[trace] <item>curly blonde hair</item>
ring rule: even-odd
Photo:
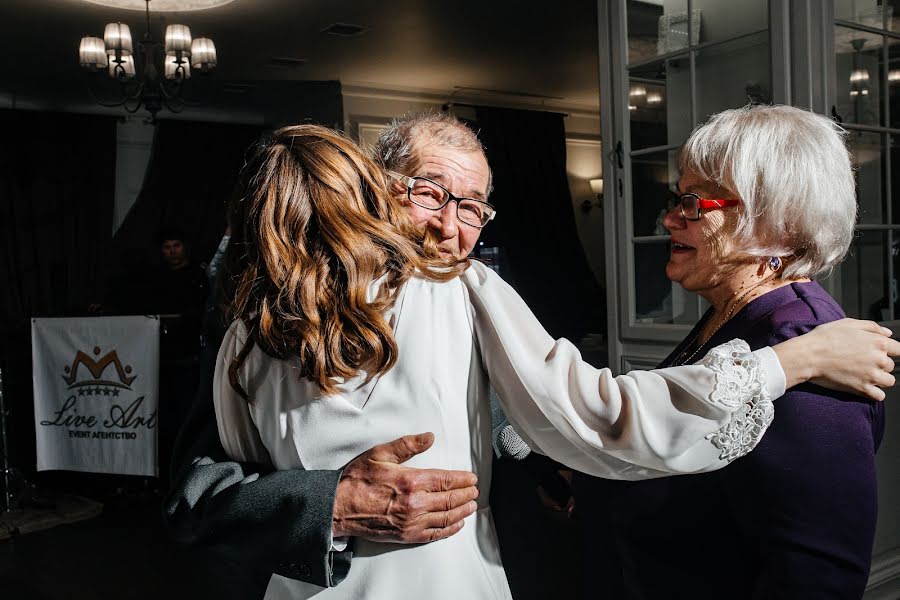
[[[391,328],[382,314],[395,302],[396,290],[414,274],[442,282],[457,277],[468,265],[467,261],[439,257],[436,243],[428,243],[422,232],[414,228],[402,205],[390,194],[384,170],[349,139],[335,131],[313,124],[280,128],[268,140],[257,145],[244,168],[242,193],[230,213],[235,237],[230,248],[235,290],[229,316],[244,321],[250,336],[229,368],[229,382],[249,402],[253,401],[237,380],[238,370],[255,344],[274,358],[300,357],[300,376],[318,384],[326,394],[336,393],[339,381],[350,379],[363,370],[369,378],[387,372],[397,361],[397,348]],[[385,277],[373,301],[367,298],[371,283]]]

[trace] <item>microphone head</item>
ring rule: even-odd
[[[511,425],[508,425],[501,430],[496,439],[497,448],[501,457],[508,457],[514,460],[522,460],[528,456],[531,452],[530,448],[515,431]]]

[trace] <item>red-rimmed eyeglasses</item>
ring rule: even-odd
[[[686,220],[693,221],[699,221],[705,212],[711,210],[723,209],[740,205],[742,201],[735,199],[712,199],[702,198],[696,194],[692,193],[679,194],[671,191],[666,208],[670,211],[676,207],[680,207],[681,214]]]

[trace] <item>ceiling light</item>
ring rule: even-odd
[[[151,114],[151,120],[164,107],[173,112],[180,112],[187,104],[182,95],[182,84],[191,77],[192,68],[202,73],[208,73],[217,66],[216,48],[212,40],[205,37],[193,39],[189,27],[174,23],[166,28],[164,42],[154,40],[150,32],[150,0],[143,0],[146,17],[147,32],[138,43],[138,54],[134,54],[134,44],[129,26],[121,22],[107,23],[103,39],[95,37],[83,37],[79,49],[80,65],[94,74],[102,70],[119,85],[119,98],[111,102],[97,101],[105,107],[121,106],[131,113],[137,112],[142,106]],[[165,0],[153,0],[155,8],[165,6]],[[198,4],[204,1],[194,1],[180,2],[180,5]],[[208,4],[214,0],[204,0]]]
[[[228,4],[234,0],[153,0],[153,9],[159,12],[182,12],[204,10]],[[145,11],[145,0],[83,0],[90,3],[103,6],[123,9]]]
[[[869,81],[869,74],[867,69],[856,69],[851,72],[849,79],[851,83],[860,83]]]

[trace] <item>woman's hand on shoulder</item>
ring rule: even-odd
[[[900,356],[900,342],[891,338],[892,332],[872,321],[846,318],[820,325],[808,333],[786,341],[773,347],[778,355],[786,374],[788,387],[807,381],[835,390],[846,391],[880,401],[886,397],[883,388],[894,386],[896,380],[891,373],[896,366],[891,356]]]

